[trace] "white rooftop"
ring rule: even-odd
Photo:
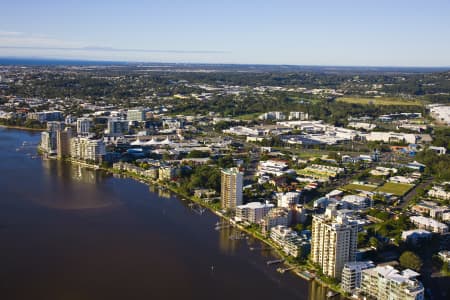
[[[241,208],[257,209],[260,208],[274,207],[274,204],[268,203],[255,202],[251,202],[244,205],[240,205],[236,207]]]
[[[447,225],[437,221],[431,218],[429,218],[421,216],[411,216],[410,218],[412,222],[420,223],[420,224],[436,228],[447,229],[448,227]]]
[[[374,268],[366,270],[365,272],[377,273],[378,275],[390,280],[400,283],[406,282],[416,277],[420,276],[420,274],[412,270],[408,269],[406,269],[401,272],[394,268],[394,267],[387,265],[389,266],[378,266]]]

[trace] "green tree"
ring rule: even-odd
[[[303,231],[305,226],[303,224],[299,223],[300,224],[296,224],[294,228],[295,231],[299,232]]]
[[[357,236],[358,242],[357,240],[358,247],[365,247],[367,242],[367,238],[368,236],[367,232],[366,232],[363,231],[358,233],[358,238]]]
[[[408,251],[404,251],[406,252],[403,252],[399,259],[400,263],[400,265],[406,268],[409,268],[416,271],[420,271],[421,267],[422,267],[423,263],[419,256],[417,256],[414,252]]]
[[[448,262],[443,262],[441,270],[441,273],[447,276],[449,276],[450,274],[450,267]]]
[[[218,166],[221,168],[229,168],[234,166],[234,164],[233,157],[231,155],[227,155],[227,156],[220,157],[218,160]]]
[[[209,157],[209,153],[204,151],[196,150],[194,150],[190,152],[187,156],[189,158],[204,158]]]
[[[374,248],[377,249],[380,247],[380,243],[378,239],[375,237],[370,237],[369,241],[369,245]]]

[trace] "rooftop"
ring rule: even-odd
[[[274,204],[269,203],[251,202],[244,205],[240,205],[236,207],[243,209],[242,208],[256,209],[261,208],[265,208],[274,207]]]

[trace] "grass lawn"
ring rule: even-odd
[[[412,184],[408,184],[396,183],[388,182],[376,190],[379,192],[390,193],[397,196],[401,196],[405,195],[408,191],[414,187],[414,185]]]
[[[358,191],[358,190],[362,191],[366,191],[370,192],[374,191],[377,187],[373,185],[367,185],[353,184],[349,184],[342,187],[340,188],[347,191]]]
[[[320,158],[325,153],[318,151],[310,151],[303,149],[291,149],[290,152],[294,154],[298,157],[302,159],[313,158]],[[285,148],[281,147],[273,147],[274,149],[281,150],[285,150]]]
[[[342,98],[337,98],[336,101],[350,103],[354,104],[358,104],[369,105],[367,104],[372,103],[375,105],[414,105],[421,106],[424,104],[419,100],[411,100],[399,98],[391,97],[340,97]]]
[[[236,119],[241,120],[245,120],[249,121],[250,120],[254,120],[258,119],[259,116],[263,114],[264,113],[258,112],[260,113],[255,113],[240,115],[233,117]]]

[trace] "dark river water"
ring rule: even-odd
[[[250,247],[260,248],[259,242],[253,239],[241,240],[232,240],[233,229],[214,230],[219,218],[208,211],[201,214],[189,208],[186,202],[157,189],[129,179],[115,178],[109,175],[56,161],[43,160],[35,155],[40,134],[0,128],[0,299],[49,300],[152,299],[325,299],[325,290],[313,283],[309,283],[289,273],[281,274],[276,272],[277,266],[267,266],[266,262],[274,257],[270,252],[262,250],[251,251]]]

